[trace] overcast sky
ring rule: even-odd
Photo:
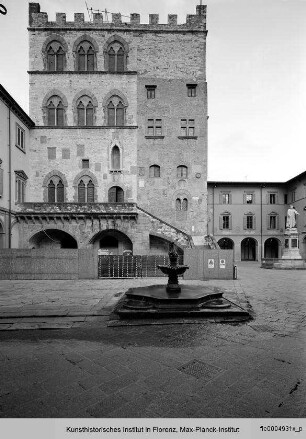
[[[208,5],[207,20],[208,35],[207,46],[207,68],[209,123],[209,151],[208,180],[284,181],[306,170],[306,0],[202,0]],[[1,0],[8,10],[7,15],[0,15],[0,82],[28,113],[28,37],[27,33],[28,19],[28,0]],[[160,13],[160,23],[167,23],[167,13],[177,13],[179,23],[185,22],[186,14],[193,14],[198,0],[160,0],[150,1],[128,0],[87,0],[88,6],[94,9],[106,9],[111,12],[120,12],[128,17],[131,12],[140,12],[142,23],[148,22],[148,13]],[[55,12],[66,12],[68,20],[73,20],[73,12],[87,12],[84,0],[37,0],[41,6],[41,10],[48,13],[50,20],[55,20]]]

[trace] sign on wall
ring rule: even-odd
[[[225,259],[220,259],[220,268],[225,268],[226,262],[225,264]]]
[[[208,268],[212,268],[213,269],[215,265],[214,263],[214,259],[208,259]]]

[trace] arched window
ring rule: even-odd
[[[112,203],[121,202],[121,203],[124,202],[124,192],[122,188],[118,186],[114,186],[110,188],[108,192],[108,202]]]
[[[92,103],[92,102],[88,96],[83,96],[78,100],[77,107],[77,125],[80,126],[93,126],[94,124],[94,107]]]
[[[64,202],[65,197],[64,194],[64,185],[62,181],[59,177],[55,176],[54,175],[48,184],[48,201],[49,203],[53,203],[57,202],[59,203]]]
[[[160,177],[160,166],[158,165],[152,165],[151,167],[150,165],[149,172],[149,177],[154,178]]]
[[[62,45],[57,41],[52,41],[47,47],[46,51],[47,55],[47,70],[50,71],[62,71],[64,70],[65,58],[65,52],[63,49]]]
[[[89,41],[83,40],[79,45],[76,51],[77,57],[77,61],[76,68],[77,66],[77,71],[94,71],[95,69],[95,52],[93,48],[91,43]]]
[[[46,104],[47,116],[47,122],[48,126],[64,126],[65,122],[65,112],[63,104],[59,96],[52,96],[48,101],[47,106]]]
[[[120,170],[121,168],[120,154],[120,150],[118,146],[116,145],[112,148],[111,157],[111,166],[112,170]]]
[[[188,176],[188,170],[187,166],[184,166],[182,165],[177,167],[177,178],[187,178]]]
[[[188,199],[184,197],[185,198],[177,198],[176,201],[176,211],[187,211],[188,209]]]
[[[121,99],[117,96],[113,96],[109,101],[108,105],[107,106],[107,125],[110,126],[124,126],[125,124],[125,107]]]
[[[85,178],[81,180],[80,181],[78,185],[78,202],[81,203],[93,203],[95,200],[95,187],[93,182],[85,176]]]
[[[123,47],[122,44],[117,41],[114,41],[108,48],[107,52],[108,60],[108,71],[114,73],[118,73],[123,72],[127,69],[125,68],[126,64],[126,55]]]

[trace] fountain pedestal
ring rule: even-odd
[[[223,298],[223,292],[219,289],[211,286],[179,285],[178,276],[183,274],[189,267],[184,265],[177,265],[178,256],[172,244],[169,253],[170,265],[157,266],[162,272],[168,275],[168,281],[167,286],[163,285],[153,285],[145,287],[136,288],[132,288],[128,290],[115,311],[122,319],[152,318],[175,317],[201,317],[220,318],[223,320],[248,320],[250,317],[247,311]]]

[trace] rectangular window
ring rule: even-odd
[[[286,194],[284,194],[284,204],[287,204],[288,200],[288,195]]]
[[[297,192],[293,191],[292,190],[291,197],[292,202],[295,202],[296,200],[296,193]]]
[[[196,97],[196,90],[197,84],[187,84],[187,96],[190,97]]]
[[[246,228],[249,229],[253,229],[253,225],[254,223],[253,219],[253,215],[247,215],[246,224]]]
[[[222,204],[230,204],[230,194],[228,193],[223,193],[222,196]]]
[[[276,215],[270,215],[269,218],[269,229],[276,229]]]
[[[82,162],[82,168],[84,169],[88,169],[89,167],[89,159],[83,159]]]
[[[147,130],[147,135],[150,136],[162,136],[163,134],[162,123],[162,119],[148,119]]]
[[[253,204],[254,200],[254,194],[246,194],[245,196],[246,204]]]
[[[17,177],[16,176],[15,185],[15,201],[18,203],[23,203],[25,200],[25,186],[26,182],[23,180]]]
[[[270,193],[269,196],[269,204],[276,204],[276,194],[274,193]]]
[[[16,147],[17,145],[20,149],[25,150],[25,132],[17,123],[16,126]]]
[[[145,88],[146,86],[147,94],[147,99],[155,99],[155,92],[156,86],[154,85],[146,85]]]
[[[195,135],[195,119],[181,119],[181,136],[184,137],[194,137]]]
[[[223,215],[222,220],[223,225],[223,229],[229,229],[229,215]]]

